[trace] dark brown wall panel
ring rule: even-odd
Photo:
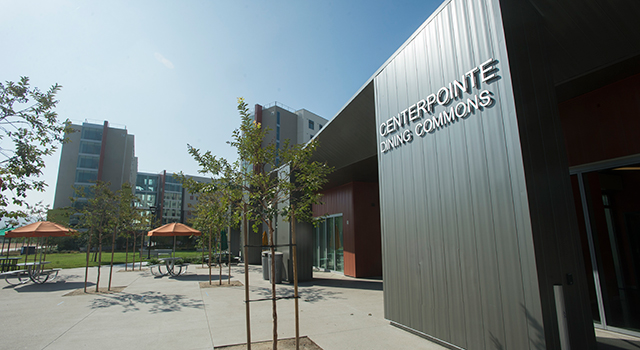
[[[640,153],[640,139],[637,134],[640,129],[640,73],[633,76],[569,100],[559,104],[559,112],[568,156],[569,166],[573,166],[632,155]]]
[[[369,277],[382,275],[382,261],[380,225],[380,210],[378,188],[378,183],[366,183],[356,182],[354,185],[354,220],[355,228],[354,233],[356,254],[355,267],[355,277]]]

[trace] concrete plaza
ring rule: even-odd
[[[70,296],[64,295],[84,287],[84,268],[63,270],[57,280],[40,285],[30,283],[13,288],[0,280],[0,328],[2,332],[1,349],[159,349],[209,349],[226,345],[246,343],[244,287],[200,288],[200,282],[208,281],[208,269],[192,264],[186,275],[175,277],[155,277],[148,271],[122,272],[123,267],[114,268],[112,286],[125,287],[121,292],[109,294],[85,294]],[[314,281],[300,285],[300,334],[305,335],[325,350],[338,349],[445,349],[434,343],[390,325],[383,315],[382,280],[355,279],[332,273],[316,272]],[[250,302],[252,342],[270,340],[272,336],[271,301]],[[294,304],[292,299],[280,299],[278,303],[278,338],[294,337]],[[250,283],[251,299],[263,299],[270,297],[270,284],[263,280],[260,266],[250,266]],[[231,280],[244,283],[243,266],[232,267]],[[293,287],[287,284],[279,284],[278,296],[293,296]],[[108,286],[109,268],[102,267],[100,287]],[[95,282],[98,268],[90,268],[89,281]],[[217,283],[218,271],[213,269],[213,283]],[[225,267],[222,277],[225,282],[228,271]],[[90,282],[90,289],[95,291],[95,284]]]
[[[174,277],[155,277],[148,270],[123,272],[121,266],[114,268],[112,287],[125,287],[121,292],[108,294],[85,294],[67,295],[84,287],[84,268],[62,270],[57,280],[40,285],[29,283],[14,288],[0,280],[0,349],[142,349],[157,350],[166,349],[197,350],[246,343],[244,286],[201,288],[199,283],[208,281],[208,269],[192,264],[185,275]],[[308,337],[324,350],[343,349],[446,349],[439,345],[390,325],[383,315],[382,281],[377,279],[355,279],[332,273],[314,272],[314,281],[300,284],[300,335]],[[252,343],[272,340],[271,301],[251,302],[251,321]],[[597,329],[598,348],[603,350],[640,349],[640,339]],[[293,299],[280,299],[278,303],[278,339],[294,337]],[[270,284],[262,278],[262,269],[258,266],[250,266],[250,299],[265,299],[270,297]],[[293,286],[286,284],[278,284],[278,296],[289,297],[293,295]],[[244,269],[240,267],[232,267],[231,280],[244,283]],[[100,288],[108,286],[109,267],[102,267]],[[91,268],[89,272],[90,290],[95,290],[97,268]],[[218,283],[218,269],[213,269],[213,283]],[[224,268],[222,278],[224,284],[228,276],[228,269]]]

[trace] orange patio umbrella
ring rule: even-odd
[[[6,232],[4,237],[10,238],[33,237],[61,237],[69,235],[78,231],[76,231],[61,225],[47,221],[40,221]],[[28,249],[25,258],[25,262],[26,262],[28,254]],[[42,258],[42,253],[40,257]],[[46,258],[46,251],[45,256]]]
[[[201,232],[181,223],[169,223],[148,232],[148,236],[173,236],[174,240],[173,255],[175,255],[176,236],[189,236],[193,235],[197,236],[201,235]]]
[[[186,236],[197,235],[195,236],[201,235],[201,232],[181,223],[169,223],[148,232],[148,236]]]
[[[60,237],[68,235],[76,232],[76,231],[61,225],[54,223],[46,221],[40,221],[6,232],[5,237],[9,238],[30,237]]]

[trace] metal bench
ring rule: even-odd
[[[63,269],[59,268],[52,268],[54,269],[36,271],[38,272],[30,274],[29,270],[15,270],[1,273],[0,278],[4,277],[6,282],[11,285],[14,286],[27,283],[30,280],[37,284],[41,284],[54,279],[58,277],[58,273]],[[10,279],[17,279],[18,282],[16,284],[15,280],[11,281]]]
[[[186,272],[189,265],[189,263],[177,263],[173,265],[173,271],[170,273],[169,268],[164,262],[159,264],[151,265],[148,266],[152,274],[159,277],[168,275],[177,276],[182,274]],[[163,273],[161,269],[163,266],[166,270],[167,268],[167,272]],[[157,272],[153,271],[157,268]]]
[[[0,278],[4,278],[7,283],[13,286],[14,286],[26,283],[29,279],[28,270],[12,270],[14,271],[9,271],[0,273]],[[20,282],[16,283],[15,283],[9,280],[9,278],[15,278]],[[23,279],[26,277],[26,280]]]

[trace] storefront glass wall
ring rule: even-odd
[[[343,219],[342,214],[338,214],[321,219],[317,226],[314,229],[314,266],[318,268],[330,271],[335,271],[344,272],[343,253]]]
[[[640,332],[640,200],[640,164],[617,164],[610,164],[572,172],[572,180],[581,236],[586,267],[594,322],[598,327],[624,331],[636,335]]]

